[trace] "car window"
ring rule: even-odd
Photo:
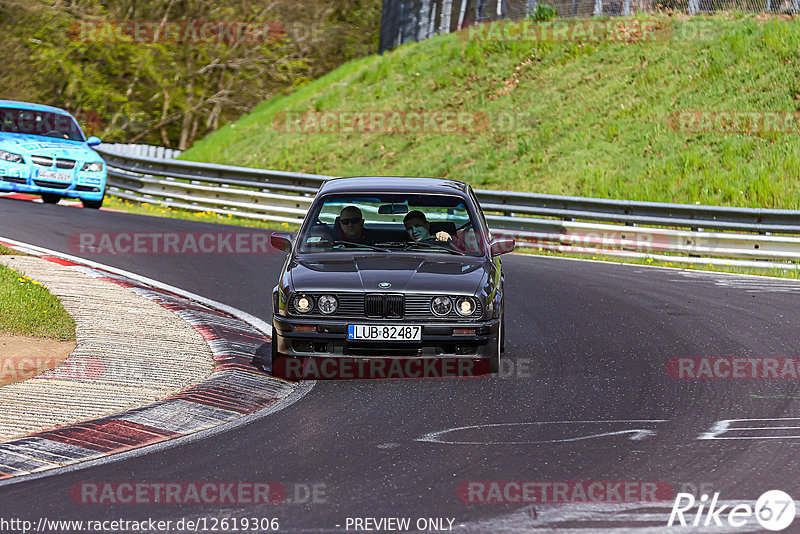
[[[482,228],[488,237],[491,238],[491,231],[486,220],[485,215],[481,209],[479,212]],[[468,186],[468,191],[471,198],[475,205],[476,206],[481,206],[471,186]]]
[[[13,133],[42,136],[77,141],[85,141],[79,126],[71,116],[44,111],[12,108],[0,108],[0,132]]]
[[[329,195],[308,215],[309,222],[299,238],[300,252],[316,252],[339,251],[345,249],[379,250],[400,253],[418,251],[446,254],[459,253],[471,255],[481,255],[483,250],[480,228],[480,222],[476,222],[463,199],[457,195],[391,194],[369,195]]]

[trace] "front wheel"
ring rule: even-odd
[[[494,374],[498,373],[500,368],[500,359],[502,350],[503,340],[503,325],[504,321],[503,319],[503,315],[501,315],[500,324],[499,322],[498,328],[495,351],[491,358],[490,363],[490,372]]]
[[[101,200],[92,200],[82,199],[82,203],[85,209],[86,208],[95,209],[99,209],[102,206],[104,198],[99,199]]]
[[[60,201],[61,197],[60,195],[49,193],[42,193],[41,196],[43,202],[47,204],[56,204]]]
[[[278,352],[276,330],[274,326],[272,327],[271,346],[271,367],[270,371],[273,376],[282,377],[285,373],[285,363],[281,363],[281,359],[285,358]]]
[[[504,308],[501,314],[501,330],[500,334],[501,338],[500,345],[500,352],[505,352],[505,329],[504,312]]]

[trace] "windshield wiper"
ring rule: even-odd
[[[445,245],[441,245],[437,242],[429,241],[421,241],[419,242],[414,242],[406,244],[403,249],[404,251],[420,247],[432,248],[444,251],[453,254],[465,256],[466,254],[463,252],[449,248]]]
[[[405,247],[409,243],[405,241],[387,241],[385,242],[381,242],[375,243],[376,246],[389,247]]]
[[[361,247],[383,252],[390,253],[391,250],[372,245],[341,240],[337,240],[330,243],[332,245],[341,245],[346,246]]]

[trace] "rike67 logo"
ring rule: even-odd
[[[796,514],[796,508],[794,500],[786,493],[780,490],[771,490],[762,494],[756,502],[754,507],[747,503],[719,500],[719,492],[714,493],[710,501],[707,494],[702,495],[698,502],[691,493],[678,493],[674,502],[667,526],[694,527],[721,527],[725,526],[734,527],[755,527],[753,519],[764,529],[771,531],[782,531],[792,524]],[[692,510],[697,505],[696,511]]]

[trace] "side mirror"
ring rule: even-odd
[[[493,237],[490,243],[490,251],[492,256],[496,256],[514,251],[516,245],[514,236],[503,236],[501,237]]]
[[[94,136],[90,136],[86,141],[89,146],[96,146],[101,144],[102,142],[98,137]]]
[[[271,234],[270,239],[270,243],[272,247],[276,249],[281,250],[287,253],[290,253],[292,249],[292,242],[291,235],[287,233],[277,232]]]

